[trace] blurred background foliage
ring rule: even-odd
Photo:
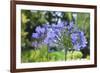
[[[35,28],[38,26],[41,26],[47,23],[50,24],[54,23],[56,24],[59,20],[60,18],[62,21],[65,20],[72,21],[74,17],[73,17],[72,13],[77,14],[76,19],[73,21],[75,21],[75,25],[77,25],[79,29],[85,32],[85,35],[88,42],[87,46],[86,48],[79,51],[68,51],[66,57],[67,60],[75,60],[84,58],[88,60],[89,60],[90,56],[90,46],[89,48],[90,44],[89,46],[90,40],[89,42],[90,38],[90,14],[88,13],[80,13],[76,12],[78,13],[72,12],[64,12],[48,11],[43,11],[35,10],[37,11],[31,10],[21,10],[21,62],[44,62],[49,61],[47,62],[52,61],[64,61],[65,59],[65,54],[64,50],[57,50],[57,48],[51,48],[51,49],[56,51],[52,52],[48,52],[48,50],[47,46],[43,45],[39,47],[39,48],[35,50],[35,49],[32,45],[32,41],[34,41],[34,39],[32,39],[32,33],[35,32]],[[64,42],[66,43],[65,39]]]

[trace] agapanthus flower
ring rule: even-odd
[[[36,32],[32,34],[32,38],[38,39],[42,37],[45,37],[41,40],[40,41],[41,41],[45,44],[46,44],[50,47],[51,46],[55,46],[60,45],[56,43],[59,43],[65,47],[65,46],[68,47],[62,43],[64,42],[62,42],[60,43],[59,41],[64,38],[60,37],[64,35],[61,34],[66,34],[65,38],[66,37],[67,39],[70,35],[71,39],[71,42],[69,42],[73,44],[73,49],[78,50],[85,48],[87,46],[87,42],[84,32],[80,31],[77,27],[77,26],[74,25],[74,21],[69,21],[71,22],[65,21],[63,21],[56,24],[54,24],[54,23],[50,25],[51,24],[45,24],[42,26],[37,26],[35,30]],[[41,43],[39,41],[37,42],[33,42],[32,45],[34,45],[36,47]],[[70,48],[69,46],[68,48]]]
[[[75,22],[71,21],[68,26],[68,30],[69,30],[73,29],[74,25],[74,23]]]
[[[73,42],[74,49],[79,50],[85,48],[87,44],[86,38],[83,32],[81,31],[77,32],[75,32],[71,34],[72,44]]]
[[[40,37],[38,33],[32,33],[32,38],[38,38],[36,39],[40,38]]]
[[[57,24],[56,27],[60,28],[64,28],[64,24],[65,23],[61,22]]]
[[[38,39],[43,37],[46,31],[45,28],[39,26],[37,27],[36,27],[35,31],[37,32],[33,33],[32,34],[32,38]]]
[[[80,40],[82,45],[82,48],[86,47],[87,41],[85,36],[83,32],[78,32],[80,33],[80,37],[83,39]]]
[[[48,45],[49,47],[54,45],[56,43],[53,43],[57,40],[50,38],[46,37],[44,40],[44,43]]]
[[[45,29],[50,28],[51,28],[51,25],[47,24],[44,24],[43,26]]]
[[[46,38],[44,39],[44,43],[50,45],[52,43],[56,42],[57,40],[57,36],[58,36],[52,28],[48,28]]]
[[[67,20],[65,23],[65,27],[69,30],[67,31],[71,31],[74,27],[74,22],[72,21],[69,22],[69,24]]]
[[[45,33],[45,28],[44,28],[40,26],[36,27],[36,30],[35,31],[40,34]]]

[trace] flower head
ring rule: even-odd
[[[32,33],[32,38],[39,38],[40,37],[38,33]]]
[[[45,33],[45,28],[39,26],[35,28],[37,29],[35,31],[40,34],[43,33]]]
[[[46,38],[44,39],[44,43],[50,45],[55,42],[57,42],[57,36],[58,36],[52,28],[48,28]]]
[[[87,43],[86,38],[83,32],[81,31],[73,33],[71,35],[72,42],[74,46],[74,49],[78,49],[77,50],[85,48]]]
[[[38,26],[38,28],[37,26],[35,30],[36,32],[37,33],[32,33],[32,38],[38,39],[43,37],[45,33],[45,28]]]
[[[32,34],[32,38],[39,39],[41,40],[37,41],[39,42],[33,42],[32,45],[34,45],[36,47],[37,46],[42,42],[44,44],[48,45],[50,47],[54,46],[57,45],[55,46],[60,45],[56,43],[58,43],[62,44],[64,48],[66,46],[64,42],[60,41],[63,39],[67,38],[70,39],[71,37],[71,42],[69,43],[73,44],[73,48],[76,50],[79,50],[85,48],[87,45],[87,41],[83,31],[81,31],[77,28],[78,27],[74,25],[74,21],[69,21],[71,22],[65,21],[60,22],[62,21],[58,22],[57,24],[52,23],[51,25],[49,24],[45,24],[42,26],[37,26],[35,30],[36,32]],[[65,35],[66,33],[66,37]],[[43,38],[41,39],[39,38]],[[64,35],[64,38],[63,37]]]
[[[68,30],[70,31],[74,26],[74,22],[72,21],[71,21],[68,26]]]

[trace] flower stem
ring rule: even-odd
[[[65,62],[67,59],[67,49],[65,47]]]

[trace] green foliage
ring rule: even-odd
[[[77,16],[77,20],[76,21],[79,28],[85,31],[89,30],[90,28],[90,14],[89,13],[83,14],[85,13],[78,13]],[[88,28],[88,29],[87,30],[87,28]]]
[[[49,53],[49,61],[63,61],[65,57],[64,52],[58,51],[57,52],[53,52]]]
[[[72,48],[72,46],[70,34],[68,35],[66,35],[63,31],[61,35],[63,35],[61,37],[61,41],[60,42],[64,44],[64,48],[67,50],[70,50],[68,49]],[[67,30],[66,31],[67,33]]]
[[[73,59],[81,59],[83,55],[80,51],[74,51],[73,54]]]
[[[22,52],[22,62],[42,62],[47,61],[47,47],[46,46],[42,46],[42,49],[40,46],[40,49],[32,50],[27,50]]]
[[[68,52],[67,55],[67,60],[74,60],[81,59],[83,55],[80,51],[70,51],[72,52]]]
[[[90,56],[88,54],[86,58],[88,60],[90,60]]]
[[[30,62],[44,62],[51,61],[49,62],[58,61],[63,61],[65,59],[65,55],[64,52],[60,51],[55,52],[47,53],[47,49],[45,48],[46,49],[38,50],[34,50],[26,51],[22,52],[22,62],[27,62],[25,63]],[[67,52],[67,56],[66,54],[67,60],[74,60],[81,59],[83,55],[80,51],[72,51],[74,52],[70,51],[72,52]],[[89,60],[89,56],[87,56],[88,61]],[[47,56],[47,54],[48,54],[48,55]]]
[[[70,52],[68,51],[66,56],[67,60],[72,60],[73,59],[73,55],[71,50]]]
[[[62,19],[66,20],[67,19],[69,21],[73,20],[72,19],[72,13],[70,12],[64,12],[63,17]]]
[[[34,50],[30,50],[29,52],[29,50],[22,52],[22,62],[41,62],[52,61],[56,61],[61,60],[59,61],[64,60],[64,53],[62,52],[61,51],[48,53],[47,50],[48,52],[47,46],[41,46],[40,49]]]

